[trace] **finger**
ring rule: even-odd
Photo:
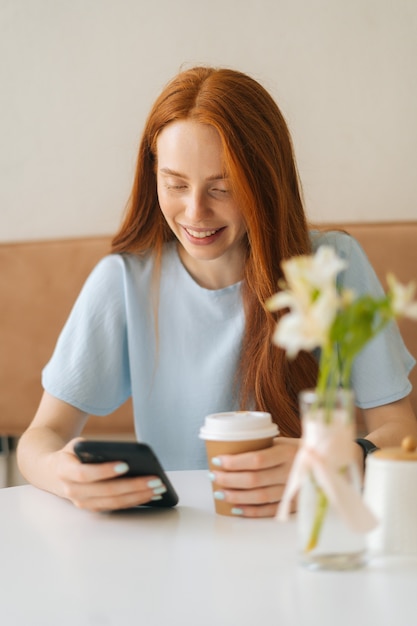
[[[154,499],[160,499],[162,494],[166,492],[166,488],[158,477],[141,477],[116,480],[110,480],[93,483],[67,483],[65,495],[69,499],[80,508],[86,508],[92,510],[109,510],[129,507],[148,502]]]
[[[153,496],[152,492],[135,492],[122,494],[116,497],[111,495],[107,496],[94,497],[86,499],[77,499],[73,501],[74,505],[81,509],[89,510],[95,512],[103,512],[130,508],[146,504],[157,498],[160,500],[161,496]]]
[[[59,472],[63,478],[66,477],[76,482],[93,482],[107,479],[122,475],[128,472],[129,468],[128,464],[123,461],[115,461],[100,463],[82,463],[74,451],[74,447],[76,443],[84,439],[79,437],[68,442],[63,450],[65,453],[61,459],[61,465]]]
[[[277,508],[277,504],[275,503],[259,506],[244,506],[234,507],[232,510],[232,514],[241,517],[251,518],[272,517],[276,516]]]
[[[152,498],[136,492],[129,494],[125,494],[116,498],[111,496],[107,497],[96,497],[85,500],[81,499],[77,499],[72,502],[78,508],[95,512],[107,512],[117,510],[130,508],[146,504],[152,500]]]
[[[225,488],[241,490],[251,490],[273,485],[283,485],[286,481],[287,473],[279,467],[273,467],[268,469],[256,471],[250,471],[226,472],[220,471],[210,472],[210,477],[215,484]]]
[[[85,483],[99,482],[123,476],[125,474],[129,471],[129,465],[123,461],[117,461],[98,463],[81,463],[75,456],[74,458],[70,457],[68,460],[68,466],[64,470],[68,478],[74,482]]]
[[[212,464],[228,471],[257,470],[275,466],[279,463],[276,452],[273,448],[267,448],[267,449],[230,455],[221,455],[212,460]]]
[[[269,503],[265,505],[249,506],[241,505],[233,507],[232,514],[240,517],[251,518],[271,517],[275,517],[279,506],[277,503]],[[296,511],[296,506],[293,502],[290,512],[293,513]]]
[[[277,504],[282,498],[284,487],[279,485],[274,485],[259,489],[249,490],[239,490],[215,489],[214,494],[215,499],[226,501],[231,504],[248,505],[254,505]]]
[[[256,470],[272,467],[290,462],[293,458],[299,444],[299,439],[286,438],[282,437],[274,439],[273,446],[261,450],[229,455],[220,455],[211,460],[213,465],[229,471]]]

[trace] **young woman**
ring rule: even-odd
[[[340,280],[358,292],[380,293],[381,288],[360,247],[348,235],[310,233],[305,218],[290,135],[282,115],[270,95],[253,79],[237,71],[199,67],[181,73],[166,86],[151,110],[141,142],[132,194],[123,224],[113,240],[112,254],[104,258],[90,275],[61,334],[54,353],[43,373],[44,394],[34,419],[18,444],[18,458],[21,471],[31,483],[72,501],[77,506],[93,510],[115,509],[145,503],[165,489],[151,477],[111,479],[128,470],[124,464],[81,465],[72,450],[89,414],[108,414],[132,395],[137,437],[151,444],[166,469],[199,469],[207,466],[204,447],[197,434],[206,414],[249,407],[269,411],[282,432],[272,448],[261,452],[221,457],[216,480],[223,488],[222,497],[235,504],[235,512],[243,516],[273,516],[281,498],[300,434],[297,397],[300,390],[315,385],[318,364],[311,354],[302,353],[292,362],[271,341],[277,317],[266,310],[265,302],[277,289],[283,259],[315,250],[322,243],[332,244],[350,264]],[[364,409],[370,440],[377,446],[398,444],[405,435],[417,434],[416,421],[407,397],[411,388],[407,376],[414,363],[393,324],[358,356],[352,380],[358,405]],[[363,462],[362,449],[357,447],[358,464]]]

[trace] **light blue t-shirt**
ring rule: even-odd
[[[42,379],[44,388],[52,395],[90,414],[103,415],[111,413],[132,395],[135,426],[137,438],[150,444],[167,470],[207,468],[204,443],[197,436],[206,414],[238,409],[236,373],[245,323],[241,295],[241,282],[219,290],[207,290],[195,282],[180,261],[175,243],[169,243],[164,249],[157,303],[151,299],[154,261],[152,256],[110,255],[101,260],[89,276],[62,331],[51,359],[44,369]],[[354,364],[352,382],[358,406],[367,408],[395,401],[407,395],[411,389],[408,374],[415,362],[405,348],[396,325],[392,324],[361,352]],[[313,249],[323,244],[332,245],[349,263],[348,269],[340,275],[340,283],[358,293],[382,294],[383,290],[359,245],[350,236],[337,232],[322,234],[312,232]],[[155,319],[155,305],[159,313]]]

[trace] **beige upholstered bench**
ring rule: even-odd
[[[96,237],[64,240],[9,243],[0,245],[0,435],[18,437],[33,417],[42,393],[40,378],[42,368],[49,358],[60,330],[83,283],[95,263],[110,250],[110,237]],[[387,271],[393,271],[401,281],[417,280],[417,222],[399,223],[348,224],[336,226],[354,235],[363,246],[383,283]],[[89,434],[132,436],[133,428],[131,405],[129,401],[111,416],[90,418],[86,430]],[[413,355],[417,358],[417,325],[412,322],[403,322],[400,327],[407,346]],[[412,402],[417,415],[417,367],[411,374],[413,386]]]

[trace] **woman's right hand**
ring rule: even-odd
[[[129,468],[125,462],[82,463],[74,452],[74,445],[81,438],[74,438],[60,450],[50,453],[49,462],[53,467],[59,482],[59,495],[69,500],[79,508],[94,511],[106,511],[127,508],[147,503],[153,499],[160,499],[160,495],[166,491],[165,486],[157,476],[123,477]]]
[[[128,467],[118,462],[94,464],[83,464],[74,453],[74,444],[80,440],[79,434],[87,421],[88,415],[79,409],[54,397],[45,391],[35,416],[28,428],[21,436],[18,444],[17,455],[20,471],[27,481],[40,488],[71,501],[77,507],[93,511],[106,511],[135,506],[146,503],[160,496],[166,489],[157,476],[123,477],[124,473],[128,471]]]

